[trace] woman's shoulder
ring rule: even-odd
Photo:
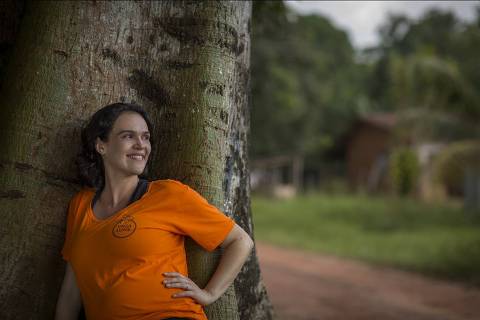
[[[151,190],[151,193],[154,193],[159,190],[168,192],[166,194],[174,195],[178,198],[186,201],[191,199],[195,200],[206,201],[206,200],[195,188],[190,186],[187,184],[177,180],[171,179],[165,179],[159,180],[152,181],[153,183]]]
[[[89,195],[94,194],[96,191],[96,189],[92,187],[85,186],[81,188],[73,197],[77,197],[82,198]]]
[[[153,190],[166,189],[164,188],[175,190],[183,190],[185,189],[189,186],[177,180],[171,179],[157,179],[159,180],[154,180],[150,182],[152,184],[152,188]]]
[[[71,198],[72,201],[81,201],[90,196],[96,192],[96,190],[94,187],[90,187],[85,185],[83,185],[76,193],[75,192]]]
[[[155,202],[162,199],[166,197],[170,198],[179,199],[184,192],[184,188],[182,183],[176,180],[168,179],[160,179],[156,180],[149,181],[149,185],[146,194],[146,198],[150,199]]]
[[[170,195],[174,195],[182,198],[186,197],[188,198],[197,193],[193,188],[186,184],[180,181],[172,179],[162,179],[158,180],[151,181],[150,194],[156,194],[160,195],[161,194],[165,195],[165,192]]]
[[[88,200],[90,195],[95,192],[95,188],[86,187],[82,187],[82,188],[73,194],[70,199],[69,205],[70,209],[77,210],[84,203]]]

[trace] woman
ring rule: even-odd
[[[66,271],[56,307],[56,319],[76,319],[83,303],[87,319],[201,319],[206,320],[202,307],[213,302],[221,296],[233,281],[250,253],[253,243],[248,234],[195,191],[181,182],[168,179],[148,182],[142,175],[151,152],[151,138],[152,126],[146,114],[139,106],[123,103],[116,103],[105,107],[96,112],[82,132],[82,152],[77,159],[80,175],[86,186],[71,199],[69,206],[65,242],[62,251],[63,258],[67,261]],[[184,245],[184,236],[189,236],[209,252],[219,246],[224,249],[218,267],[205,287],[200,289],[188,276]]]

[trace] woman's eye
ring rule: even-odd
[[[133,135],[131,134],[127,134],[122,137],[124,138],[133,138]],[[150,140],[150,136],[144,136],[142,137],[146,140]]]

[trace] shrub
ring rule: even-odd
[[[403,148],[398,148],[393,151],[390,160],[390,173],[392,181],[393,187],[399,194],[404,195],[410,194],[414,190],[416,186],[419,174],[419,163],[416,155],[414,151],[408,148],[402,147]]]
[[[434,164],[435,166],[435,178],[446,187],[449,194],[459,196],[464,194],[464,187],[466,170],[475,168],[480,170],[480,141],[463,141],[454,143],[453,143],[440,153]]]

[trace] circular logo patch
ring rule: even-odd
[[[120,238],[124,238],[129,236],[135,232],[136,228],[136,224],[133,217],[131,216],[125,216],[119,221],[114,225],[112,232],[114,236]]]

